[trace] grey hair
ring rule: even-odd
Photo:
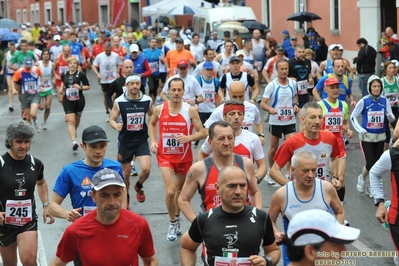
[[[169,30],[169,34],[177,34],[178,32],[178,31],[174,29],[170,29],[172,30]]]
[[[108,48],[106,49],[111,48],[112,48],[112,44],[110,42],[106,42],[104,45],[104,48]]]
[[[304,105],[301,110],[301,116],[304,117],[306,116],[307,112],[307,111],[309,108],[318,109],[322,110],[322,108],[317,102],[313,101],[311,102],[309,102]]]
[[[238,101],[240,100],[232,99],[227,101],[226,100],[225,105],[236,105],[245,106],[244,102]]]
[[[273,36],[269,31],[266,35],[266,37],[271,38],[273,38]]]
[[[306,48],[302,45],[298,45],[295,47],[295,51],[297,51],[299,49],[304,49]]]
[[[14,139],[18,137],[18,138],[27,139],[32,139],[35,134],[35,130],[33,126],[29,123],[23,120],[19,120],[10,124],[6,130],[5,142],[5,146],[8,150],[9,149],[11,148],[11,144],[13,140]]]
[[[299,165],[299,158],[312,159],[318,160],[315,154],[309,151],[305,150],[299,152],[294,154],[291,159],[291,165],[293,168],[297,168]]]

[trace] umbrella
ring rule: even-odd
[[[0,28],[3,28],[10,29],[10,30],[14,28],[18,29],[19,27],[19,26],[14,20],[8,19],[0,19]]]
[[[241,22],[234,21],[230,21],[222,24],[218,27],[218,30],[230,31],[237,30],[241,33],[248,33],[249,31],[247,27],[242,26]]]
[[[170,21],[169,17],[165,16],[160,16],[158,21],[159,23],[168,24],[170,23]]]
[[[198,11],[194,8],[189,6],[181,5],[183,6],[178,6],[172,9],[167,13],[170,15],[191,15],[198,14]]]
[[[268,28],[267,26],[259,22],[255,21],[246,21],[242,23],[242,26],[244,26],[251,30],[255,30],[255,29],[263,31],[263,30],[267,30]]]
[[[21,39],[22,35],[18,33],[14,33],[9,31],[7,32],[5,32],[1,34],[0,33],[0,37],[1,41],[17,41],[20,37]]]
[[[301,24],[305,22],[310,22],[314,20],[318,20],[322,18],[313,13],[309,12],[297,12],[299,13],[295,13],[288,17],[287,20],[296,21],[301,23]]]

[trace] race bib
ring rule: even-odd
[[[215,256],[215,266],[233,266],[231,265],[238,266],[251,266],[251,262],[250,262],[248,257],[239,258],[237,257],[237,253],[231,252],[223,252],[226,257]]]
[[[96,210],[96,206],[84,206],[83,209],[83,216],[84,216],[95,210]]]
[[[75,101],[79,100],[79,89],[77,88],[71,87],[66,89],[66,94],[67,100],[71,101]]]
[[[283,121],[288,121],[292,120],[294,114],[293,107],[291,106],[283,106],[278,108],[278,120]]]
[[[215,103],[215,92],[213,91],[203,91],[204,101],[204,103]]]
[[[166,154],[182,154],[184,153],[184,149],[183,144],[181,144],[175,139],[177,135],[178,134],[172,133],[164,133],[162,137],[163,145],[163,153]]]
[[[389,101],[391,106],[396,105],[398,102],[398,94],[396,93],[386,93],[385,96]]]
[[[384,112],[382,111],[371,111],[367,113],[367,128],[372,129],[380,129],[384,127]]]
[[[38,89],[37,91],[37,82],[35,81],[27,81],[29,82],[24,82],[24,88],[25,94],[33,94],[37,93]]]
[[[253,123],[252,125],[252,123],[248,123],[244,121],[243,122],[241,128],[245,130],[252,130]]]
[[[323,164],[319,164],[317,165],[317,169],[316,178],[324,180],[326,179],[326,165],[324,162]],[[330,180],[325,180],[328,181]]]
[[[221,200],[220,195],[216,194],[217,195],[213,195],[213,206],[212,206],[213,208],[216,207],[220,206],[222,204]]]
[[[22,226],[32,221],[32,205],[31,200],[20,200],[22,201],[14,200],[7,200],[6,205],[5,223],[11,225]]]
[[[145,115],[142,111],[141,113],[128,113],[127,116],[127,130],[132,131],[139,131],[143,129],[144,119],[145,119]]]
[[[344,118],[342,113],[340,112],[329,112],[325,114],[325,129],[330,131],[333,132],[341,132]]]
[[[45,89],[49,89],[51,86],[51,78],[44,78],[44,84],[43,84]]]
[[[300,95],[304,95],[308,93],[308,80],[304,80],[300,81],[297,81],[297,86],[299,96]]]
[[[160,71],[159,70],[159,66],[158,62],[149,62],[149,65],[152,73]]]

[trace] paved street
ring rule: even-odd
[[[361,229],[360,240],[347,247],[351,251],[394,251],[393,245],[389,235],[389,231],[382,227],[375,218],[375,208],[372,199],[363,194],[359,194],[356,190],[357,177],[364,163],[358,143],[357,133],[356,138],[351,141],[347,157],[346,188],[346,201],[345,205],[346,217],[351,225]],[[149,222],[154,238],[159,265],[165,266],[180,265],[179,252],[179,241],[169,242],[165,238],[169,223],[165,205],[163,183],[155,157],[153,155],[150,179],[144,185],[146,196],[146,203],[138,204],[135,199],[133,189],[129,192],[132,196],[131,205],[132,210],[144,216]],[[83,158],[83,151],[72,153],[72,145],[69,139],[62,106],[53,98],[52,110],[47,124],[49,129],[37,134],[32,145],[30,153],[42,160],[45,167],[45,174],[50,190],[50,198],[52,194],[52,188],[59,173],[64,165]],[[90,81],[91,87],[90,91],[84,92],[86,99],[86,105],[78,132],[78,139],[80,143],[82,130],[87,126],[95,124],[105,129],[111,141],[108,146],[107,157],[115,160],[117,153],[117,133],[105,121],[102,92],[91,74]],[[70,224],[65,220],[57,219],[53,225],[45,225],[40,221],[39,226],[43,247],[40,251],[40,260],[39,265],[48,265],[55,255],[56,248],[64,230]],[[4,143],[4,133],[7,126],[10,122],[20,118],[20,113],[17,107],[15,112],[11,113],[8,110],[7,96],[3,93],[0,97],[0,143]],[[350,259],[356,259],[357,265],[393,265],[393,258],[380,258],[359,257]],[[265,181],[259,185],[263,195],[263,201],[264,211],[268,210],[271,196],[278,187],[274,186],[269,186]],[[387,199],[390,194],[390,183],[387,174],[384,182]],[[199,195],[197,194],[193,202],[196,212],[200,211]],[[70,209],[70,202],[69,197],[63,204],[64,208]],[[189,223],[183,218],[183,229],[188,230]],[[42,122],[43,112],[40,110],[38,122]],[[269,146],[265,144],[264,149],[266,155]],[[39,206],[38,212],[40,216],[43,210]],[[2,145],[1,154],[7,149]],[[136,182],[136,177],[132,177],[131,183]],[[38,205],[41,206],[40,200],[36,197]],[[199,259],[197,265],[201,265]],[[358,91],[357,87],[353,90]]]

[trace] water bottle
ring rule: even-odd
[[[389,200],[387,200],[384,204],[385,208],[386,208],[388,213],[389,213],[390,205],[391,205],[391,201]],[[386,229],[388,230],[389,228],[389,224],[388,222],[384,222],[383,224],[382,222],[382,226]]]

